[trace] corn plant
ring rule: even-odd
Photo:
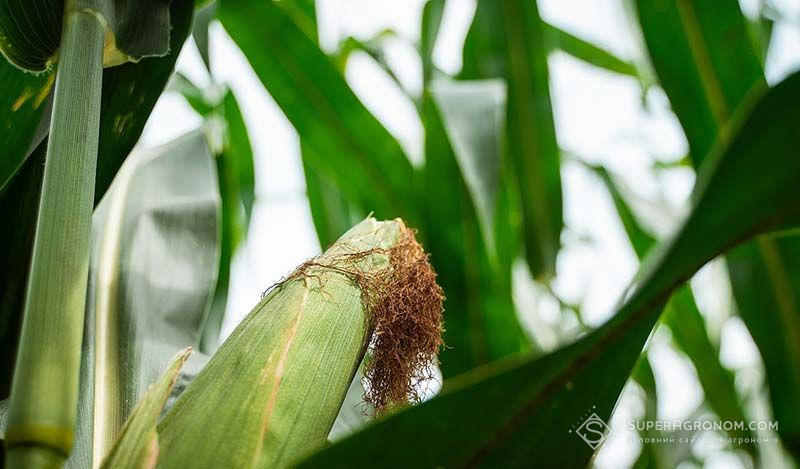
[[[428,0],[422,9],[419,41],[413,44],[421,62],[421,93],[408,92],[382,49],[392,30],[370,38],[344,38],[333,53],[320,48],[314,0],[247,1],[9,0],[0,3],[0,215],[6,222],[0,259],[0,426],[5,465],[12,468],[353,467],[586,467],[598,450],[572,433],[587,411],[608,422],[627,382],[642,389],[645,419],[656,420],[660,395],[646,350],[653,330],[664,327],[695,369],[707,408],[725,422],[753,419],[731,371],[720,361],[720,346],[707,327],[692,277],[711,260],[724,258],[736,306],[763,359],[771,410],[784,459],[800,461],[800,334],[798,265],[800,73],[768,86],[764,73],[772,17],[746,18],[736,1],[622,0],[647,58],[629,61],[542,20],[535,0],[478,0],[463,46],[461,71],[449,74],[437,68],[433,54],[445,12],[445,0]],[[645,97],[655,86],[662,88],[688,140],[689,154],[679,165],[697,174],[688,209],[669,236],[659,236],[644,224],[620,175],[560,148],[554,123],[548,56],[561,52],[637,84]],[[220,23],[298,134],[310,211],[323,253],[306,261],[271,286],[226,340],[220,341],[235,254],[246,239],[257,198],[253,148],[238,99],[227,83],[215,81],[209,48],[211,23]],[[563,163],[577,163],[604,185],[641,267],[607,322],[593,329],[583,321],[579,305],[568,304],[553,292],[565,233]],[[365,52],[413,103],[424,131],[424,164],[413,165],[399,142],[364,105],[344,77],[350,56]],[[513,293],[519,266],[579,324],[578,330],[552,350],[525,326]],[[202,119],[201,127],[161,147],[133,150],[159,96],[178,92]],[[174,71],[177,57],[191,35],[213,80],[207,88]],[[690,454],[645,444],[636,467],[668,467],[697,461]],[[745,462],[761,468],[765,460],[752,428],[724,429]],[[353,407],[364,411],[345,433],[335,429]],[[432,398],[424,392],[441,371],[443,386]],[[676,436],[650,429],[641,436],[658,441]]]

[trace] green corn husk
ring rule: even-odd
[[[400,220],[381,223],[369,218],[350,230],[323,255],[304,264],[284,281],[272,289],[237,328],[165,417],[159,426],[160,468],[204,467],[283,467],[297,461],[309,452],[323,446],[350,384],[367,348],[376,322],[370,305],[377,297],[364,290],[368,284],[380,287],[381,273],[396,269],[392,249],[407,240],[410,232]],[[436,332],[423,339],[425,353],[436,352],[440,344],[441,296],[426,257],[415,261],[423,266],[422,275],[429,273],[428,290],[416,289],[431,300],[421,307],[435,316],[435,325],[425,331]]]
[[[158,437],[156,430],[158,418],[178,378],[179,372],[191,353],[191,347],[179,352],[159,379],[150,386],[125,424],[116,443],[101,465],[101,469],[131,469],[153,467],[157,459],[159,450]]]

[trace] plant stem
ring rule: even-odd
[[[51,126],[31,269],[26,297],[26,304],[22,333],[12,386],[6,441],[8,467],[15,468],[60,467],[71,452],[76,418],[80,361],[88,271],[91,223],[99,131],[104,33],[100,18],[90,12],[77,10],[74,0],[66,4]]]

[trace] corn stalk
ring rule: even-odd
[[[27,292],[22,337],[13,380],[6,438],[8,467],[59,467],[70,453],[73,443],[87,280],[90,234],[98,140],[105,28],[101,17],[87,10],[79,9],[75,0],[66,2],[54,104],[30,278]]]

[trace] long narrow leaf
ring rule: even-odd
[[[313,150],[305,155],[309,164],[330,180],[352,201],[365,204],[362,208],[383,217],[402,216],[413,223],[418,220],[412,185],[413,171],[409,161],[396,141],[359,101],[335,66],[283,9],[274,2],[260,2],[254,5],[242,0],[223,0],[218,15],[231,36],[247,57],[259,78],[299,133],[304,144]]]
[[[696,303],[691,287],[687,284],[673,294],[664,313],[664,322],[669,328],[677,345],[686,353],[694,366],[707,401],[713,411],[724,421],[736,422],[746,420],[744,411],[736,389],[732,372],[723,366],[719,359],[719,347],[711,342],[703,317]],[[656,239],[647,232],[639,223],[613,178],[604,168],[594,168],[605,184],[611,195],[631,244],[640,260],[644,258],[646,253],[656,244]],[[749,443],[752,434],[746,429],[731,428],[728,432],[732,438],[749,442],[741,445],[755,457],[755,445]]]
[[[481,0],[464,47],[464,66],[461,77],[466,79],[483,78],[505,78],[508,87],[507,130],[505,143],[507,155],[512,168],[521,202],[525,252],[528,265],[535,277],[549,280],[555,273],[556,256],[560,246],[560,235],[563,225],[560,162],[550,101],[549,81],[542,25],[535,2],[520,0],[503,1]]]
[[[736,2],[690,1],[684,0],[662,4],[651,0],[638,0],[639,18],[655,69],[688,138],[693,162],[697,168],[705,161],[708,150],[715,141],[724,143],[730,140],[730,119],[749,90],[764,83],[762,66],[745,19]],[[800,268],[800,237],[792,236],[779,239],[764,237],[731,251],[726,258],[737,306],[764,359],[774,415],[780,421],[779,434],[796,459],[800,459],[800,402],[796,398],[800,390],[800,312],[798,307]]]
[[[423,103],[423,116],[426,132],[425,202],[428,245],[447,299],[445,306],[447,326],[445,340],[449,347],[442,353],[442,369],[445,376],[450,377],[494,360],[529,348],[529,343],[519,324],[511,295],[511,266],[499,262],[494,243],[494,207],[499,204],[499,136],[503,127],[498,110],[503,108],[504,89],[495,81],[464,84],[459,83],[435,82]],[[452,184],[440,184],[446,180]]]

